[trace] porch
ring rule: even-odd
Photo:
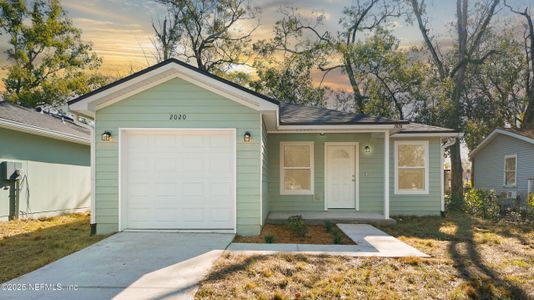
[[[299,215],[309,224],[321,224],[325,221],[330,221],[334,223],[358,223],[375,224],[392,225],[396,224],[396,220],[390,218],[386,219],[383,214],[375,213],[368,213],[358,212],[353,209],[331,209],[324,211],[294,211],[270,212],[265,223],[274,224],[283,224],[287,223],[288,218],[292,216]]]

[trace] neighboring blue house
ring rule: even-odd
[[[65,213],[89,210],[91,193],[90,147],[90,130],[65,119],[42,113],[4,101],[0,99],[0,221],[5,221],[9,219],[46,217]],[[20,170],[18,174],[14,174],[16,170]]]
[[[472,162],[472,175],[475,188],[488,189],[494,189],[498,195],[503,194],[508,198],[516,198],[518,195],[522,200],[526,199],[529,189],[528,185],[529,179],[534,179],[534,130],[527,130],[503,128],[497,128],[474,149],[470,154],[470,158]]]

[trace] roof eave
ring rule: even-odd
[[[482,140],[476,148],[469,153],[469,158],[471,159],[482,149],[490,142],[495,138],[497,134],[501,134],[515,138],[529,143],[534,144],[534,139],[525,136],[520,134],[508,131],[504,129],[499,128],[495,128],[484,140]]]
[[[0,119],[0,127],[21,132],[42,136],[59,140],[71,142],[86,145],[90,145],[90,138],[86,138],[70,134],[60,132],[45,128],[38,127],[9,120]]]

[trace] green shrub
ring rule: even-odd
[[[288,218],[288,222],[290,230],[297,236],[301,237],[305,237],[308,230],[308,227],[301,215],[295,215],[297,216],[292,216]]]
[[[534,193],[531,193],[530,192],[528,201],[529,209],[533,210],[534,208]]]
[[[328,220],[324,222],[325,231],[327,232],[331,232],[334,226],[334,225],[330,220],[329,222]]]
[[[270,234],[268,234],[264,236],[264,238],[265,242],[271,244],[273,243],[275,239],[274,235]]]
[[[342,234],[338,231],[334,231],[333,234],[333,244],[341,244],[342,240]]]
[[[498,219],[500,215],[500,208],[497,197],[494,191],[487,190],[481,189],[471,189],[464,194],[464,208],[465,212],[471,215],[488,219]]]

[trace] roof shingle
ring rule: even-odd
[[[62,120],[46,114],[37,112],[35,110],[19,106],[6,101],[0,101],[0,119],[2,119],[46,130],[54,131],[58,133],[79,137],[85,139],[90,139],[90,131],[89,129],[72,123],[67,121],[63,122]]]

